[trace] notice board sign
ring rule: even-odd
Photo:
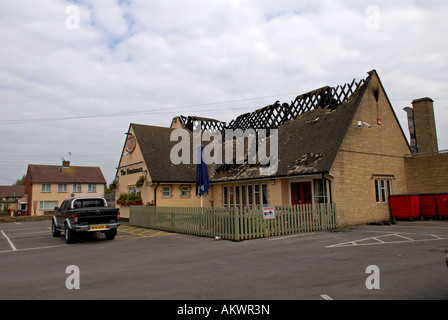
[[[275,207],[263,207],[263,219],[266,220],[270,220],[275,219]]]

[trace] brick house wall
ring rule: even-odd
[[[406,177],[404,165],[404,155],[410,153],[409,146],[381,83],[375,71],[368,86],[339,150],[330,172],[334,178],[332,183],[333,201],[337,204],[338,216],[338,222],[340,226],[359,224],[373,221],[390,220],[390,215],[388,201],[377,201],[375,179],[390,180],[392,194],[406,193]],[[363,122],[369,124],[371,128],[364,127]],[[377,120],[381,118],[381,124],[378,124]],[[361,120],[361,128],[357,125]]]
[[[407,156],[405,159],[405,165],[407,184],[407,193],[448,193],[448,153],[432,153],[430,154],[424,154],[416,156]]]

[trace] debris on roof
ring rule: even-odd
[[[229,143],[233,144],[232,150],[236,151],[236,144],[239,139],[249,139],[249,135],[255,134],[257,156],[260,141],[270,148],[272,135],[269,129],[278,129],[278,157],[270,158],[269,165],[262,165],[258,158],[255,162],[245,146],[243,157],[236,159],[236,153],[232,154],[233,161],[224,161],[208,165],[210,182],[224,182],[239,181],[271,177],[284,177],[304,174],[329,172],[345,135],[351,123],[372,76],[373,70],[367,78],[357,82],[355,81],[334,88],[328,86],[300,95],[290,104],[278,102],[252,112],[243,114],[228,123],[213,119],[191,116],[180,116],[175,119],[180,121],[181,127],[189,131],[191,143],[193,139],[193,133],[199,131],[219,132],[223,140],[222,147]],[[138,142],[152,182],[169,182],[194,183],[196,167],[193,163],[174,165],[169,161],[171,149],[179,141],[171,141],[170,136],[174,129],[143,125],[131,124]],[[226,141],[226,129],[243,132],[243,137],[235,136]],[[276,172],[270,173],[271,159],[278,165]]]
[[[354,80],[350,83],[339,85],[335,88],[327,86],[309,92],[298,96],[289,104],[285,103],[281,104],[278,100],[273,104],[249,113],[242,114],[228,124],[219,120],[190,116],[186,117],[182,116],[179,117],[185,128],[193,132],[200,123],[202,131],[211,130],[223,131],[225,129],[240,129],[244,130],[251,129],[257,130],[262,129],[276,129],[286,122],[295,119],[302,114],[315,109],[327,107],[330,111],[347,101],[354,92],[365,83],[364,79],[357,82]]]
[[[318,154],[308,153],[306,154],[301,156],[301,157],[294,161],[294,167],[290,170],[287,173],[288,177],[290,175],[298,174],[311,173],[315,172],[318,167],[318,162],[322,159],[323,155],[324,154]]]

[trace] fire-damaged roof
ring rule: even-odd
[[[368,78],[363,85],[345,102],[335,107],[330,105],[319,107],[301,114],[294,119],[286,122],[278,127],[278,170],[274,176],[288,176],[315,173],[328,172],[330,169],[347,130],[352,120],[363,93],[368,81]],[[231,181],[236,180],[261,178],[259,171],[259,165],[243,165],[233,165],[225,170],[221,171],[219,167],[212,177],[212,181]]]
[[[224,139],[224,129],[239,129],[243,130],[252,129],[256,132],[265,129],[268,135],[267,140],[268,150],[270,144],[269,129],[278,129],[278,169],[275,174],[267,176],[260,175],[260,163],[248,164],[247,160],[242,164],[217,164],[209,165],[210,182],[219,182],[254,179],[266,177],[275,177],[328,172],[330,169],[372,75],[373,70],[365,80],[355,81],[335,88],[325,87],[300,95],[290,104],[277,102],[259,110],[241,115],[227,124],[218,120],[191,116],[180,116],[181,127],[188,130],[191,136],[193,131],[200,129],[222,133]],[[134,124],[131,124],[153,182],[194,182],[196,174],[196,164],[186,164],[173,165],[170,160],[170,151],[179,141],[170,141],[171,132],[176,129]]]

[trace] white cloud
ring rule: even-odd
[[[434,97],[441,149],[448,149],[448,129],[443,123],[448,120],[448,99],[446,91],[447,51],[445,18],[448,13],[447,1],[308,1],[228,0],[106,1],[81,0],[75,2],[50,0],[34,1],[19,0],[0,2],[0,103],[3,120],[55,118],[150,111],[144,114],[29,123],[17,125],[0,125],[0,134],[9,138],[0,144],[0,176],[14,181],[22,174],[27,162],[39,160],[43,163],[59,163],[61,157],[72,151],[73,159],[88,164],[105,166],[104,172],[108,180],[112,179],[129,123],[134,122],[167,126],[173,116],[180,114],[196,114],[228,121],[240,114],[259,108],[278,100],[289,102],[294,95],[217,105],[191,107],[187,110],[172,110],[177,107],[290,93],[298,94],[326,85],[335,85],[366,77],[367,70],[377,69],[403,127],[407,131],[405,115],[401,109],[413,99],[427,96]],[[66,7],[71,4],[79,7],[80,29],[72,31],[66,27]],[[366,22],[370,17],[365,8],[372,4],[378,8],[378,28],[369,28]],[[14,170],[8,170],[12,158],[18,161]],[[108,159],[104,154],[117,154]]]

